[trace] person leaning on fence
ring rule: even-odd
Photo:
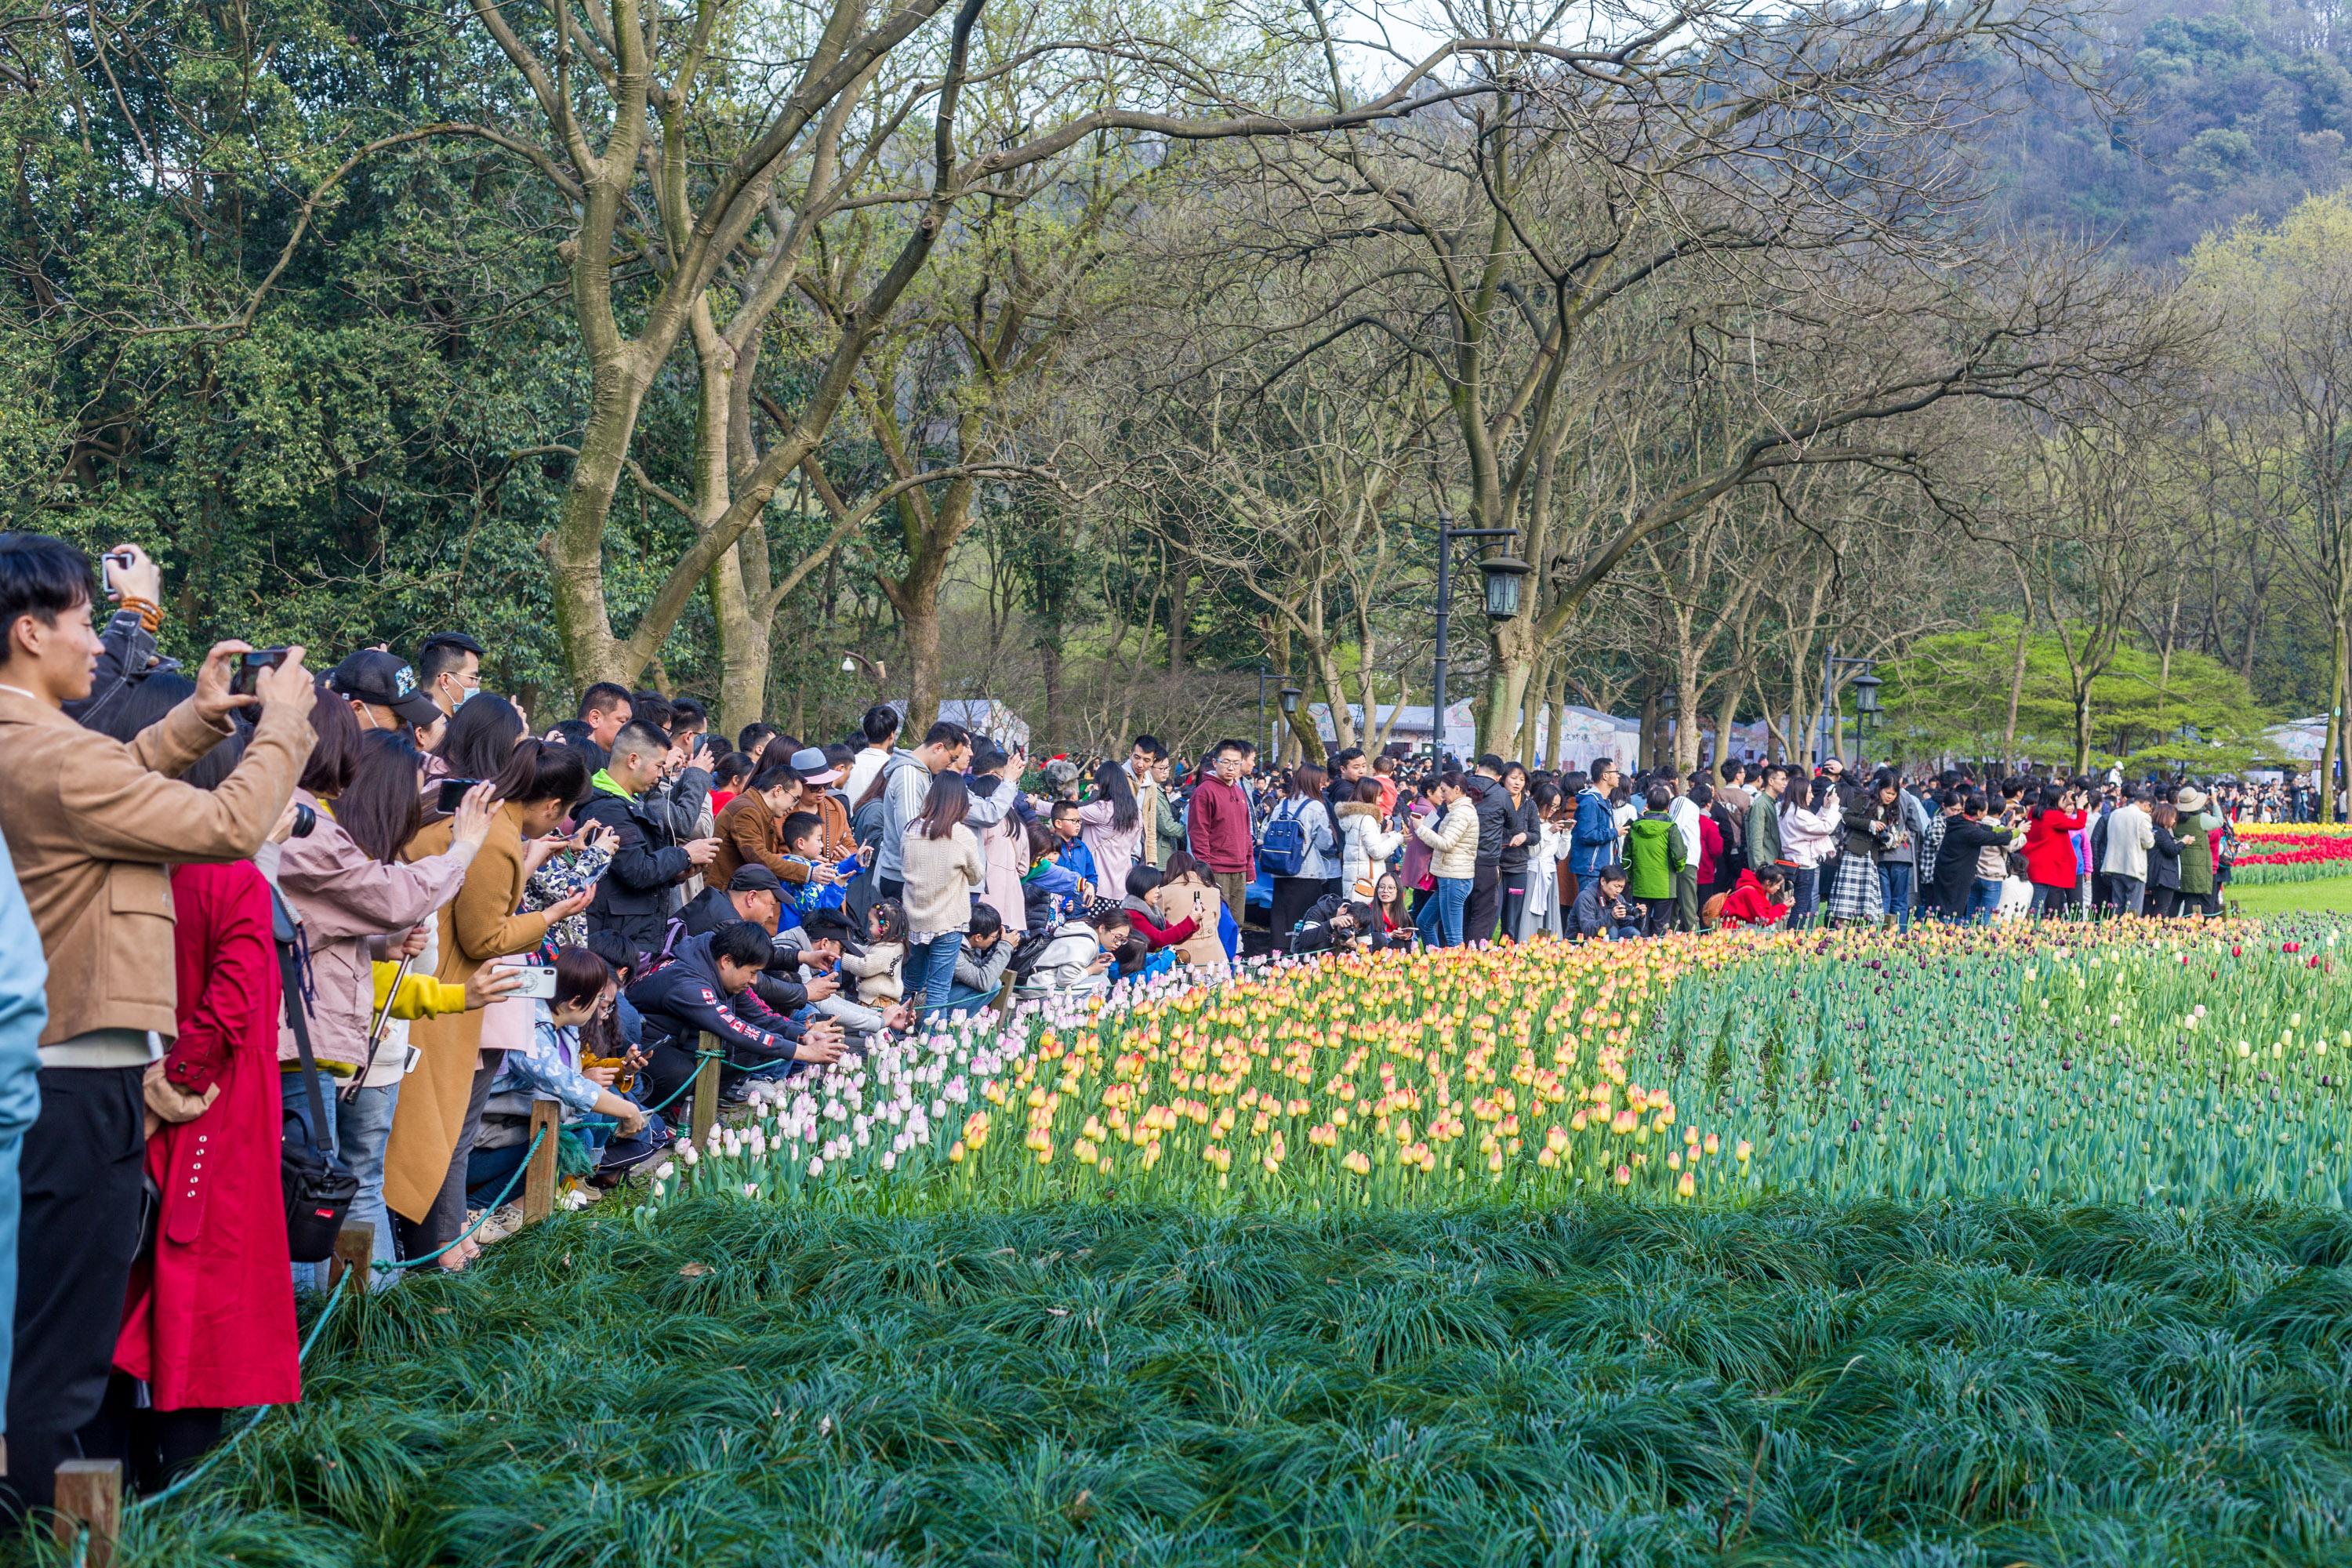
[[[62,706],[89,695],[99,656],[89,561],[76,548],[44,535],[0,535],[0,819],[47,963],[47,1021],[40,1037],[40,1111],[20,1151],[23,1194],[7,1434],[11,1474],[0,1503],[15,1508],[47,1506],[57,1463],[79,1455],[79,1430],[97,1415],[106,1387],[142,1212],[146,1081],[179,1027],[167,866],[249,859],[283,814],[313,738],[308,718],[311,681],[298,648],[256,673],[256,696],[233,695],[229,673],[246,644],[217,644],[201,665],[194,695],[127,744],[74,723]],[[232,731],[231,715],[259,701],[261,717],[236,770],[215,790],[194,789],[177,776]],[[175,1116],[189,1115],[176,1096],[162,1096]]]
[[[830,1028],[804,1027],[772,1012],[752,989],[775,952],[772,935],[751,921],[737,921],[680,942],[667,962],[630,984],[626,994],[643,1016],[648,1058],[647,1089],[657,1102],[676,1094],[698,1068],[700,1053],[707,1048],[719,1052],[721,1089],[735,1089],[749,1072],[767,1077],[782,1076],[803,1065],[830,1065],[844,1054],[840,1035]]]
[[[556,955],[553,996],[533,1002],[534,1031],[529,1047],[505,1053],[480,1120],[480,1131],[467,1158],[469,1196],[478,1203],[499,1192],[528,1155],[533,1100],[543,1098],[560,1101],[570,1131],[596,1159],[599,1174],[616,1175],[627,1163],[603,1157],[614,1145],[626,1146],[632,1161],[643,1159],[669,1141],[663,1124],[615,1088],[619,1068],[583,1066],[582,1028],[611,1005],[618,985],[614,969],[604,959],[583,948],[563,948]]]

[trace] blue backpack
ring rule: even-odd
[[[1299,819],[1298,802],[1292,800],[1278,806],[1266,826],[1258,857],[1272,876],[1287,878],[1299,875],[1307,859],[1307,848],[1305,833]]]

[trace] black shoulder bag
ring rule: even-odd
[[[349,1206],[358,1194],[359,1183],[335,1151],[329,1131],[327,1104],[308,1032],[308,1012],[302,983],[299,930],[284,902],[273,888],[273,933],[278,955],[286,1016],[295,1039],[307,1099],[310,1124],[306,1130],[299,1116],[287,1115],[281,1125],[281,1171],[290,1260],[297,1263],[323,1261],[331,1257]]]

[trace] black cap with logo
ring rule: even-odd
[[[420,689],[414,669],[406,661],[389,652],[371,649],[352,654],[330,673],[331,688],[344,697],[391,709],[402,720],[415,726],[427,726],[443,717],[440,708]]]

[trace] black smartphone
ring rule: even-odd
[[[443,778],[437,784],[436,811],[442,815],[454,815],[468,792],[482,781],[461,778]]]
[[[248,650],[239,656],[231,675],[229,689],[232,695],[257,695],[257,674],[264,668],[276,668],[282,665],[289,651],[287,647]]]

